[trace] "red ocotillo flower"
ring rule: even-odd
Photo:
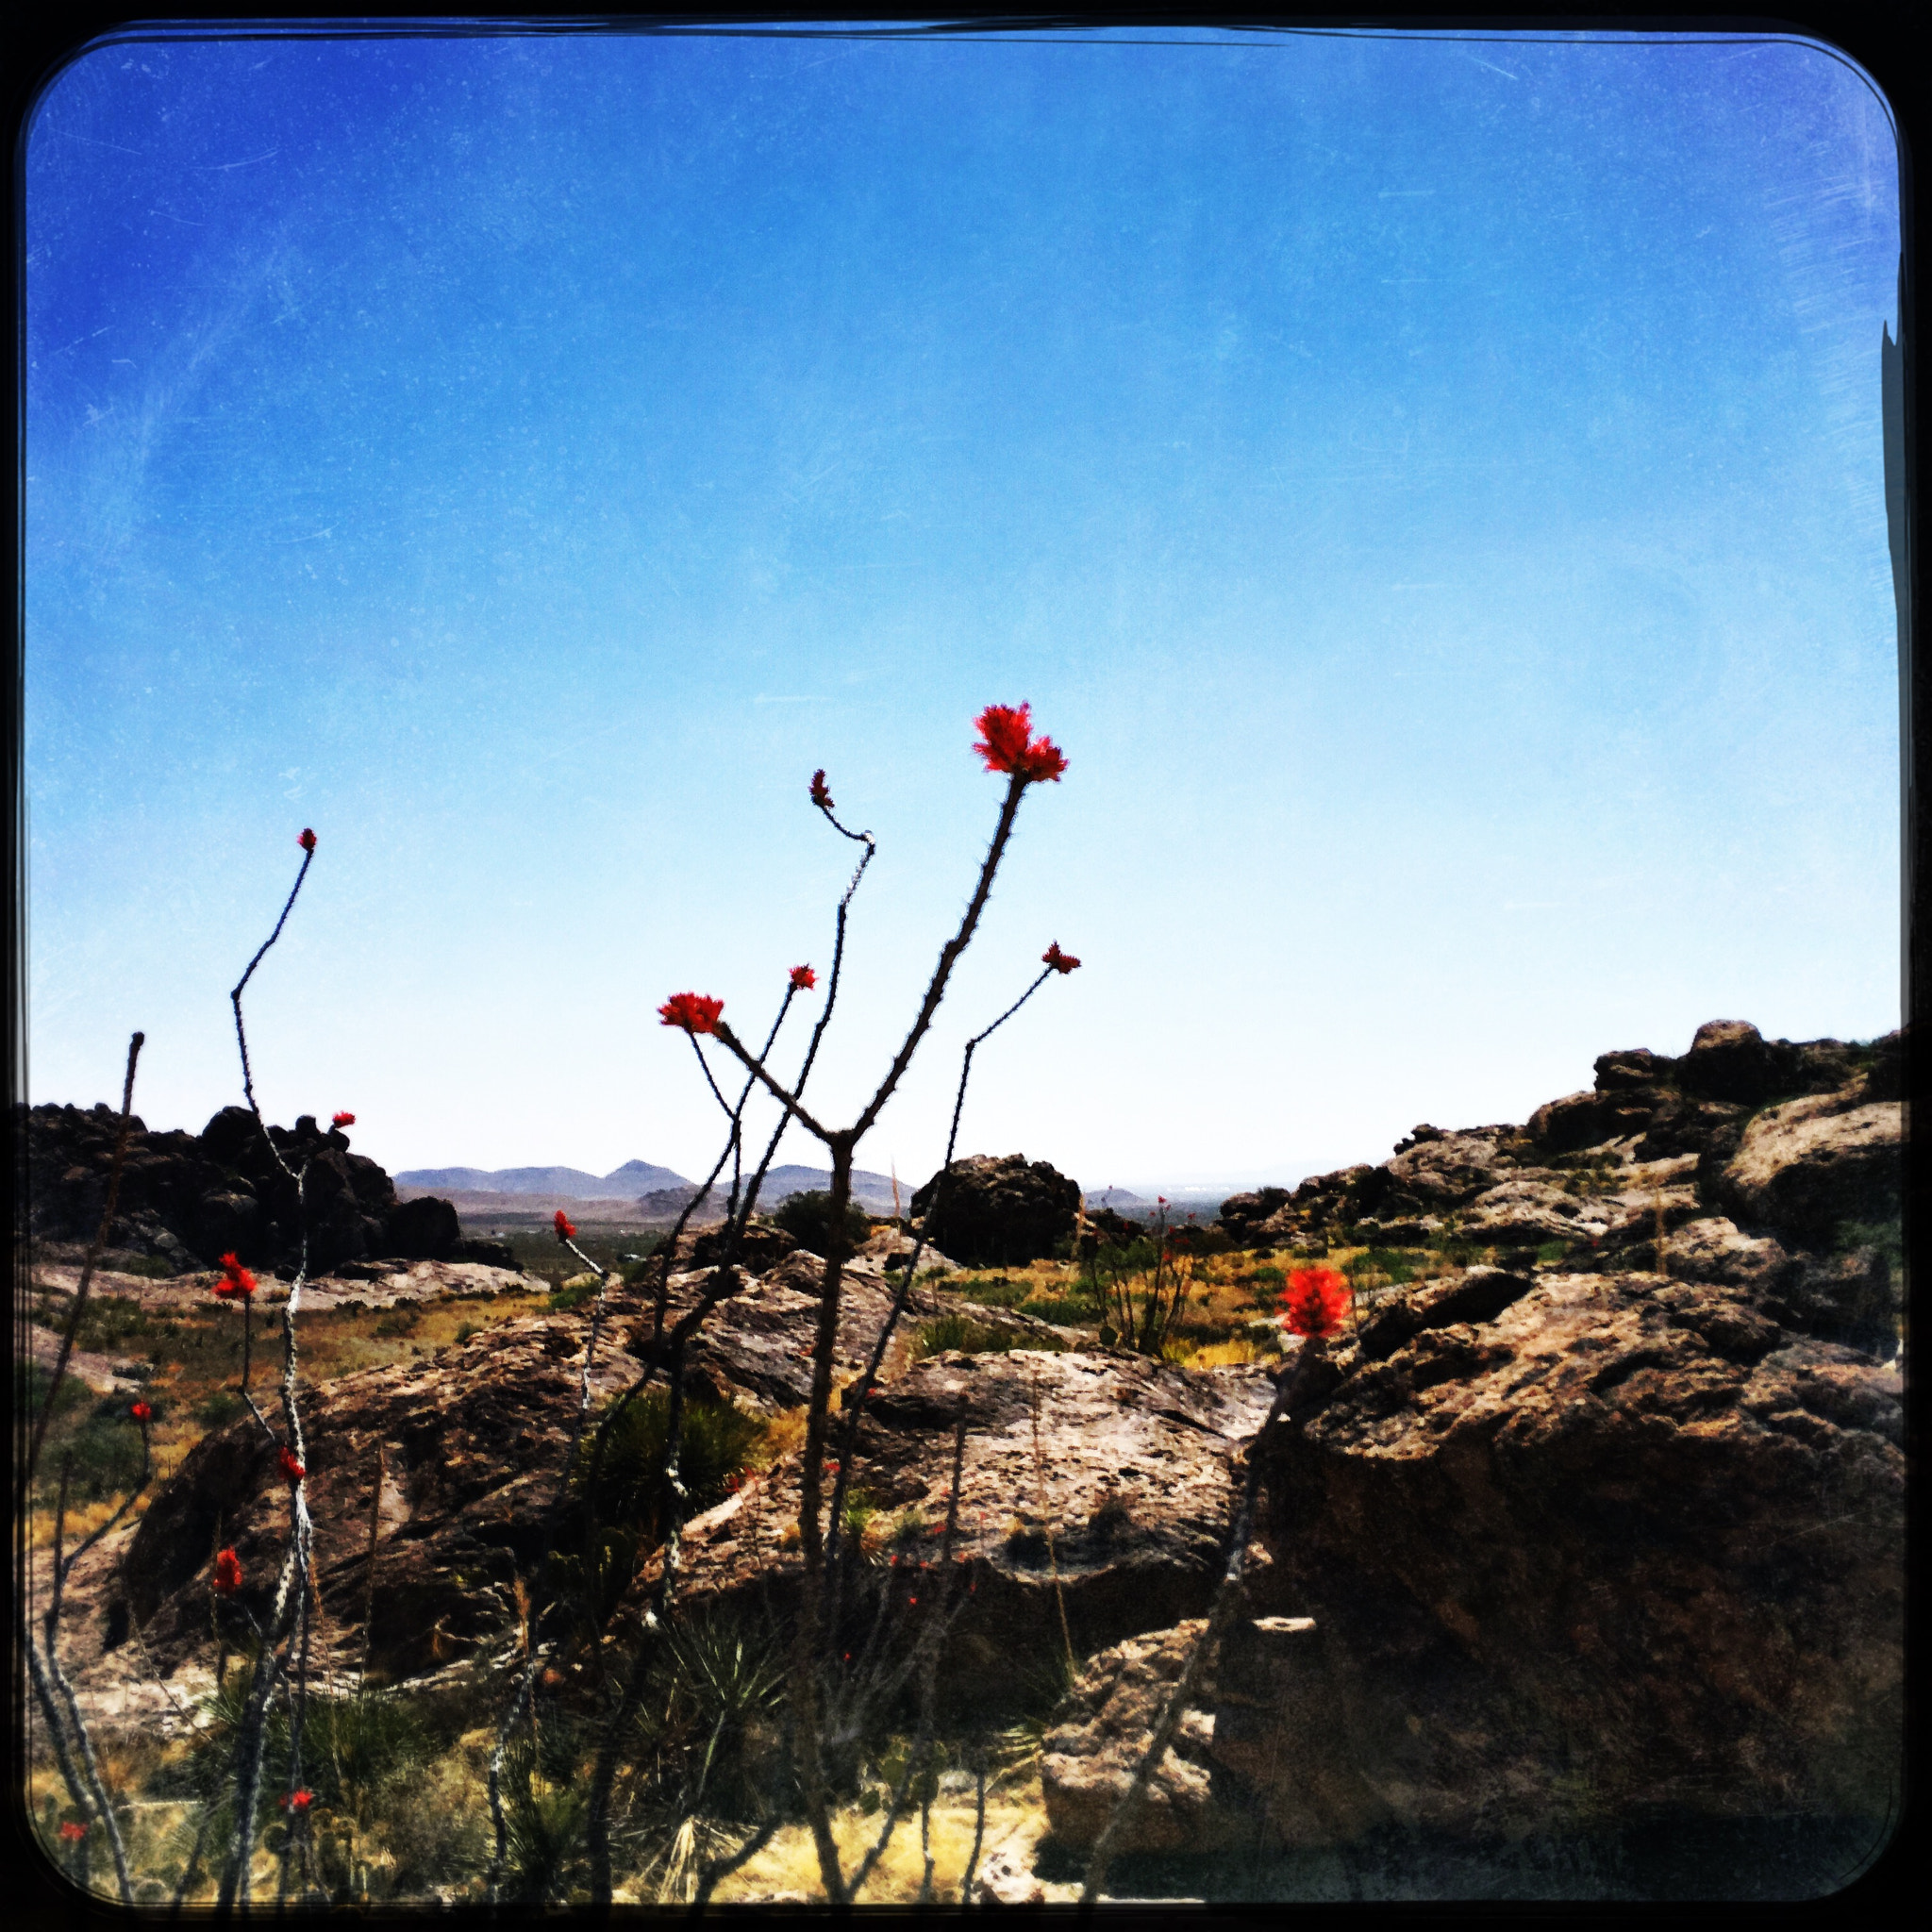
[[[661,1024],[682,1028],[691,1035],[714,1033],[724,1004],[723,1000],[684,991],[675,995],[658,1008]]]
[[[307,852],[312,852],[315,848],[317,841],[315,832],[309,828],[304,828],[298,839],[299,845]]]
[[[143,1401],[138,1401],[130,1407],[129,1416],[138,1423],[145,1423],[150,1419],[152,1412],[150,1406]]]
[[[357,1117],[352,1111],[337,1111],[332,1118],[332,1124],[335,1127],[340,1128],[354,1124]]]
[[[1020,776],[1024,782],[1058,781],[1066,768],[1066,758],[1047,737],[1030,740],[1030,705],[1023,704],[1018,707],[989,706],[974,722],[980,737],[973,748],[984,760],[988,771]]]
[[[242,1570],[234,1548],[227,1548],[219,1551],[214,1560],[212,1581],[212,1588],[219,1596],[231,1597],[239,1592],[242,1584]]]
[[[217,1296],[249,1298],[257,1292],[258,1284],[254,1274],[242,1265],[236,1253],[230,1251],[220,1257],[220,1266],[225,1278],[213,1286]]]
[[[87,1827],[85,1824],[70,1821],[62,1822],[59,1830],[59,1836],[65,1842],[77,1843],[87,1836]]]
[[[834,809],[834,802],[825,784],[825,773],[822,767],[814,773],[810,787],[810,800],[814,806],[826,810]]]
[[[278,1802],[280,1807],[294,1813],[305,1813],[312,1804],[312,1792],[306,1788],[285,1794]]]
[[[816,984],[816,975],[814,970],[808,965],[798,965],[790,970],[790,984],[795,991],[810,991]]]
[[[279,1452],[279,1464],[283,1474],[291,1486],[301,1483],[306,1474],[304,1466],[288,1447],[284,1445]]]
[[[560,1244],[573,1240],[577,1230],[562,1209],[558,1209],[554,1217],[554,1226]]]
[[[1041,957],[1043,963],[1064,975],[1078,968],[1081,964],[1080,958],[1062,953],[1056,940]]]
[[[1351,1290],[1345,1277],[1336,1268],[1322,1267],[1291,1269],[1282,1300],[1284,1324],[1292,1332],[1311,1339],[1332,1335],[1340,1326],[1351,1300]]]

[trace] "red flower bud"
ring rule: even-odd
[[[577,1230],[562,1209],[558,1209],[554,1216],[554,1227],[560,1244],[573,1240]]]
[[[304,1466],[285,1445],[279,1452],[279,1464],[285,1477],[292,1485],[300,1484],[305,1474]]]
[[[305,1788],[285,1795],[278,1802],[281,1808],[298,1813],[307,1812],[312,1802],[312,1792]]]
[[[1345,1276],[1331,1267],[1291,1269],[1282,1300],[1285,1324],[1291,1331],[1310,1338],[1327,1337],[1339,1328],[1353,1294]]]
[[[332,1124],[335,1127],[340,1128],[354,1124],[357,1117],[352,1111],[338,1111],[333,1115]]]
[[[810,965],[798,965],[790,970],[790,984],[796,991],[810,991],[816,984],[816,975]]]
[[[681,1027],[691,1035],[714,1033],[724,1004],[723,1000],[684,991],[675,995],[658,1009],[663,1025]]]
[[[1029,741],[1030,705],[1023,704],[1018,707],[989,706],[974,722],[980,737],[972,748],[984,759],[987,771],[1018,775],[1025,782],[1058,781],[1068,764],[1064,757],[1047,737]]]
[[[145,1423],[150,1419],[152,1412],[150,1406],[143,1401],[138,1401],[130,1407],[129,1416],[138,1423]]]
[[[221,1257],[220,1265],[225,1276],[224,1280],[213,1285],[216,1296],[250,1298],[256,1293],[258,1286],[256,1276],[241,1264],[236,1254],[232,1251]]]
[[[823,768],[814,773],[810,787],[810,799],[814,806],[828,811],[833,808],[834,803],[824,782],[826,776]]]
[[[1056,940],[1041,957],[1042,962],[1064,975],[1078,968],[1081,963],[1080,958],[1062,953]]]
[[[299,836],[298,842],[305,852],[312,853],[316,845],[316,835],[312,829],[305,828]]]
[[[78,1842],[87,1836],[87,1824],[72,1821],[62,1822],[59,1830],[59,1837],[67,1842]]]
[[[217,1595],[233,1596],[241,1590],[242,1583],[242,1572],[236,1552],[231,1547],[219,1551],[214,1560],[212,1581],[212,1587]]]

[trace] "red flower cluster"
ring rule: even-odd
[[[242,1585],[242,1574],[238,1556],[232,1547],[219,1551],[214,1560],[212,1581],[212,1588],[218,1595],[232,1596],[238,1593]]]
[[[810,800],[814,806],[825,810],[834,808],[834,802],[825,784],[825,773],[822,768],[814,772],[810,787]]]
[[[816,985],[816,975],[814,970],[808,965],[798,965],[790,970],[790,982],[792,989],[798,991],[809,991]]]
[[[974,722],[980,737],[972,748],[984,759],[988,771],[1020,776],[1025,783],[1059,779],[1068,761],[1047,737],[1030,740],[1030,705],[1023,704],[1018,707],[989,706]]]
[[[215,1284],[213,1291],[219,1297],[250,1299],[256,1293],[258,1286],[256,1276],[240,1263],[238,1256],[232,1251],[220,1257],[220,1265],[225,1279]]]
[[[714,1033],[724,1006],[723,1000],[684,991],[675,995],[658,1009],[663,1025],[681,1027],[691,1035]]]
[[[144,1402],[138,1401],[131,1406],[129,1412],[130,1417],[138,1423],[145,1423],[150,1419],[152,1412],[150,1406]]]
[[[288,1447],[284,1445],[279,1452],[279,1464],[285,1478],[292,1485],[300,1484],[306,1473],[303,1465]]]
[[[348,1111],[337,1111],[332,1118],[332,1124],[339,1129],[355,1124],[357,1116],[352,1112]]]
[[[278,1802],[280,1807],[296,1813],[306,1813],[312,1802],[312,1792],[305,1788],[284,1795]]]
[[[59,1835],[62,1840],[71,1843],[77,1843],[87,1836],[87,1827],[85,1824],[70,1821],[62,1823],[59,1828]]]
[[[1295,1334],[1318,1339],[1335,1333],[1349,1307],[1352,1291],[1344,1275],[1329,1266],[1291,1269],[1282,1299],[1285,1325]]]
[[[316,835],[312,829],[305,828],[299,836],[298,844],[307,852],[312,853],[316,845]]]
[[[577,1230],[562,1209],[558,1209],[554,1217],[554,1226],[560,1244],[573,1240]]]
[[[1041,957],[1043,963],[1064,975],[1078,968],[1081,963],[1080,958],[1063,953],[1056,941],[1050,944],[1047,950]]]

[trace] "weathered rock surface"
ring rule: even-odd
[[[549,1283],[511,1268],[469,1261],[411,1261],[343,1262],[335,1273],[308,1281],[304,1289],[303,1307],[310,1311],[381,1307],[446,1296],[464,1297],[546,1291]],[[159,1278],[96,1269],[90,1298],[133,1300],[147,1313],[177,1314],[190,1307],[241,1319],[239,1307],[211,1295],[220,1271],[205,1271]],[[42,1259],[37,1251],[32,1278],[35,1289],[52,1297],[55,1309],[76,1291],[81,1266],[63,1246],[60,1259]],[[258,1306],[277,1308],[288,1299],[291,1283],[266,1269],[258,1274]]]
[[[1053,1254],[1057,1244],[1074,1234],[1081,1201],[1078,1185],[1042,1161],[1028,1163],[1023,1155],[968,1157],[926,1182],[911,1198],[914,1219],[923,1218],[926,1233],[946,1253],[970,1267],[1017,1264]]]
[[[1075,1648],[1088,1649],[1203,1611],[1221,1566],[1232,1505],[1229,1458],[1265,1415],[1273,1387],[1259,1370],[1191,1371],[1123,1356],[1016,1353],[934,1356],[872,1399],[858,1439],[859,1479],[887,1526],[915,1510],[925,1528],[875,1550],[874,1565],[891,1565],[916,1595],[915,1574],[937,1555],[949,1495],[954,1426],[962,1412],[968,1421],[956,1557],[971,1566],[972,1597],[949,1641],[945,1671],[965,1694],[996,1703],[1011,1696],[1061,1646],[1060,1604]],[[798,1509],[797,1460],[787,1457],[758,1481],[686,1527],[682,1593],[693,1605],[795,1587],[796,1557],[784,1537]]]
[[[1736,1153],[1722,1171],[1717,1198],[1738,1221],[1778,1228],[1814,1241],[1829,1241],[1840,1224],[1896,1220],[1902,1202],[1904,1135],[1902,1103],[1896,1100],[1864,1101],[1862,1083],[1830,1093],[1801,1098],[1765,1108],[1745,1126]]]
[[[1038,1599],[1051,1592],[1050,1557],[1037,1530],[1007,1542],[1032,1463],[1036,1382],[1048,1493],[1070,1611],[1109,1637],[1185,1613],[1201,1591],[1225,1495],[1225,1458],[1265,1408],[1267,1385],[1239,1371],[1205,1375],[1127,1360],[1069,1371],[1067,1355],[939,1357],[875,1396],[861,1432],[865,1484],[889,1512],[922,1504],[935,1523],[943,1515],[955,1411],[963,1399],[974,1416],[968,1533],[959,1546],[992,1564],[985,1605],[1029,1622],[1028,1644],[1044,1636]],[[368,1594],[371,1508],[377,1520],[372,1661],[390,1677],[420,1674],[464,1657],[509,1625],[507,1588],[541,1557],[577,1396],[589,1309],[507,1320],[433,1357],[363,1372],[303,1391],[309,1495],[327,1641],[358,1651]],[[209,1634],[207,1568],[216,1541],[236,1547],[249,1583],[242,1598],[259,1614],[275,1577],[287,1524],[286,1489],[275,1473],[275,1447],[250,1418],[203,1439],[144,1514],[124,1568],[125,1602],[164,1669],[197,1652]],[[686,1356],[687,1384],[767,1414],[807,1400],[822,1261],[802,1249],[717,1309]],[[795,1459],[690,1527],[687,1594],[727,1593],[781,1573],[782,1495],[796,1515]],[[593,1405],[637,1377],[656,1314],[638,1290],[612,1290],[592,1381]],[[860,1368],[893,1296],[875,1263],[858,1262],[844,1280],[838,1356],[841,1374]],[[1058,1344],[1059,1333],[1029,1318],[914,1285],[888,1369],[899,1373],[919,1322],[950,1310]],[[708,1270],[673,1274],[667,1307],[673,1321],[704,1291]],[[747,1545],[728,1532],[741,1500],[756,1497],[766,1533]],[[409,1274],[477,1273],[473,1263],[415,1263]],[[1012,1646],[996,1642],[974,1654],[1005,1666]],[[340,1286],[373,1302],[382,1286],[352,1281]],[[1091,1522],[1106,1496],[1118,1496],[1118,1516]],[[267,1374],[259,1384],[266,1413],[279,1421]],[[1176,1500],[1163,1494],[1169,1475],[1186,1491]],[[326,1284],[304,1291],[325,1303]]]
[[[162,1258],[183,1271],[215,1263],[224,1252],[236,1252],[251,1268],[292,1265],[306,1225],[310,1272],[325,1274],[341,1262],[372,1256],[442,1259],[456,1253],[459,1233],[450,1205],[424,1198],[399,1204],[391,1177],[375,1162],[351,1152],[345,1134],[305,1114],[291,1130],[273,1125],[267,1130],[283,1161],[307,1168],[306,1199],[272,1158],[255,1116],[242,1107],[218,1111],[200,1134],[151,1131],[134,1118],[108,1245],[130,1254]],[[34,1107],[26,1116],[30,1230],[39,1241],[87,1241],[97,1234],[120,1125],[117,1113],[103,1103],[90,1109],[53,1106]]]
[[[1041,1769],[1042,1790],[1053,1837],[1066,1847],[1090,1851],[1132,1784],[1155,1726],[1191,1652],[1206,1627],[1206,1618],[1194,1618],[1164,1630],[1126,1640],[1092,1657],[1057,1710],[1044,1742]],[[1123,1852],[1216,1851],[1255,1831],[1241,1793],[1230,1798],[1214,1755],[1213,1679],[1210,1674],[1197,1688],[1199,1701],[1187,1710],[1119,1850]]]
[[[1669,1806],[1719,1813],[1884,1812],[1898,1773],[1901,1738],[1903,1434],[1898,1374],[1852,1350],[1788,1332],[1757,1303],[1776,1258],[1707,1228],[1685,1243],[1736,1281],[1677,1281],[1656,1275],[1479,1275],[1423,1296],[1322,1363],[1265,1456],[1273,1608],[1314,1617],[1321,1638],[1279,1707],[1311,1704],[1324,1718],[1265,1775],[1253,1709],[1230,1725],[1229,1766],[1259,1778],[1278,1832],[1294,1842],[1386,1820],[1483,1835]]]

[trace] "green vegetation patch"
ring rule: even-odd
[[[789,1195],[772,1215],[777,1224],[811,1252],[823,1255],[828,1252],[831,1201],[827,1191],[809,1190]],[[871,1233],[870,1217],[855,1204],[848,1202],[844,1214],[845,1240],[850,1249],[862,1245]]]
[[[913,1338],[911,1354],[915,1361],[948,1350],[971,1354],[1007,1352],[1016,1349],[1041,1349],[1049,1352],[1063,1352],[1068,1345],[1058,1337],[1041,1337],[978,1321],[964,1314],[945,1314],[920,1325]]]

